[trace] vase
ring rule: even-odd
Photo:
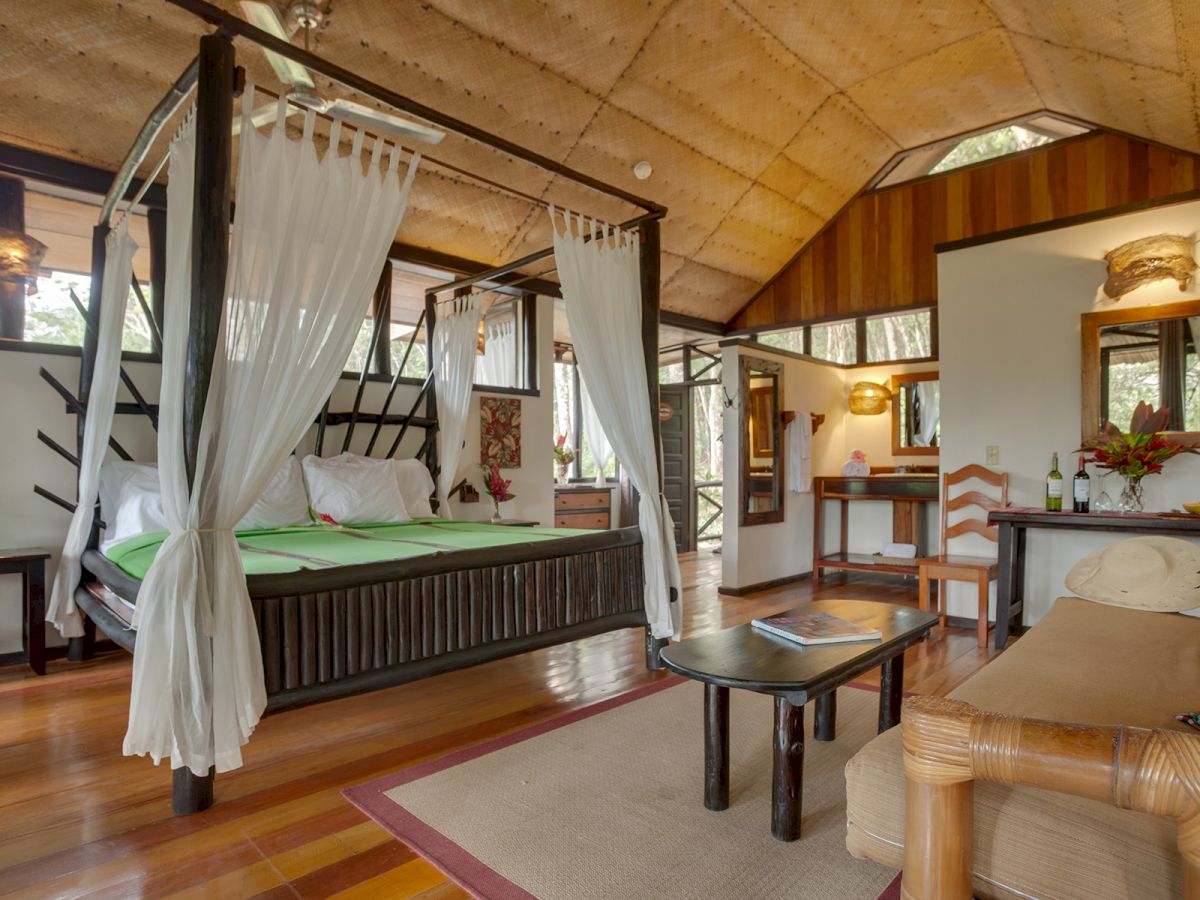
[[[1144,508],[1143,488],[1140,477],[1125,476],[1125,482],[1116,505],[1120,513],[1142,513]]]
[[[500,523],[503,519],[500,509],[500,502],[493,497],[494,511],[490,521],[494,524]]]
[[[569,464],[561,462],[556,464],[557,474],[556,482],[560,485],[565,485],[569,483]]]

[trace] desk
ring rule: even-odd
[[[18,574],[22,576],[22,643],[26,661],[37,675],[46,675],[45,622],[45,562],[51,555],[42,549],[25,549],[20,550],[0,550],[0,574]]]
[[[1029,529],[1062,529],[1129,534],[1153,534],[1200,537],[1200,517],[1174,513],[1145,513],[1133,514],[1049,512],[1036,508],[1008,508],[989,512],[988,524],[998,526],[999,536],[996,623],[994,645],[998,650],[1003,648],[1012,630],[1013,621],[1020,629],[1023,610],[1026,534]]]
[[[918,558],[924,556],[925,504],[938,501],[940,485],[937,474],[912,474],[876,475],[863,477],[827,476],[814,478],[814,516],[813,583],[819,584],[822,569],[858,570],[918,576],[917,559],[910,565],[876,564],[869,554],[853,554],[846,551],[848,540],[848,508],[851,501],[890,501],[893,509],[892,542],[916,544]],[[839,500],[841,509],[840,534],[840,548],[838,552],[826,555],[823,550],[823,508],[825,500]]]

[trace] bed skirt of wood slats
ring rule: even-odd
[[[513,553],[517,560],[309,592],[272,596],[252,590],[251,602],[259,631],[270,712],[379,688],[606,631],[645,625],[642,546],[625,538],[608,546],[531,560],[528,553]],[[78,602],[104,632],[132,650],[134,634],[98,597],[111,591],[77,591]]]

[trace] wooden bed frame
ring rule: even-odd
[[[384,687],[454,668],[618,628],[646,626],[640,532],[635,528],[526,545],[442,554],[411,560],[274,576],[247,577],[259,632],[271,711]],[[193,257],[184,424],[185,463],[190,484],[194,479],[197,444],[224,304],[231,206],[234,100],[245,81],[235,63],[234,36],[258,44],[369,97],[645,211],[620,227],[639,229],[644,357],[654,438],[658,444],[659,221],[667,209],[405,97],[264,32],[202,0],[168,0],[217,28],[199,40],[199,52],[148,118],[116,176],[93,233],[90,296],[77,397],[47,373],[42,374],[77,415],[79,450],[95,363],[100,296],[109,219],[158,136],[196,87],[196,169],[192,248]],[[98,523],[84,559],[84,580],[74,595],[86,614],[85,637],[70,639],[69,659],[90,656],[97,626],[116,643],[132,651],[136,639],[127,619],[139,585],[98,552]],[[437,478],[437,406],[431,367],[408,415],[388,415],[401,365],[379,414],[360,413],[365,373],[350,413],[330,413],[328,403],[317,424],[318,449],[330,424],[374,424],[371,448],[385,423],[402,429],[386,455],[393,456],[409,426],[426,429],[421,454]],[[524,281],[518,271],[553,254],[553,247],[427,292],[423,322],[431,364],[438,294]],[[212,804],[214,773],[198,778],[185,767],[174,770],[173,804],[176,815],[197,812]],[[123,380],[137,401],[117,411],[145,414],[156,427],[156,408],[144,401],[123,371]],[[647,665],[660,669],[659,652],[666,642],[646,629]],[[78,457],[46,438],[42,441],[78,467]],[[72,511],[74,505],[35,485],[38,494]],[[135,285],[153,330],[162,333]],[[130,457],[114,440],[109,442],[120,457]],[[483,178],[492,187],[521,193]]]

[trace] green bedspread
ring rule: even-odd
[[[594,532],[433,519],[417,519],[407,523],[340,527],[319,525],[259,531],[236,532],[245,571],[247,575],[273,574],[404,559],[445,552],[532,543]],[[143,579],[167,534],[160,532],[131,538],[109,548],[104,554],[130,576]]]

